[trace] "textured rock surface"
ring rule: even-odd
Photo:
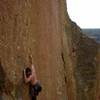
[[[0,0],[0,100],[29,100],[28,89],[28,85],[25,85],[23,81],[22,72],[25,67],[29,66],[28,55],[32,54],[34,63],[36,67],[38,77],[42,84],[43,88],[42,92],[38,98],[40,100],[95,100],[96,94],[96,90],[99,86],[99,81],[97,86],[96,82],[96,75],[99,79],[99,73],[97,74],[98,65],[97,61],[99,57],[98,56],[98,45],[92,40],[82,35],[80,28],[74,23],[70,21],[66,9],[66,0],[15,0],[17,1],[12,0],[8,1],[9,0]]]
[[[63,66],[63,62],[61,54],[62,54],[62,45],[61,45],[63,30],[63,12],[61,12],[63,9],[63,5],[64,5],[62,1],[52,0],[15,0],[17,1],[12,0],[8,1],[9,0],[1,0],[0,3],[0,56],[1,60],[0,71],[0,91],[1,97],[0,95],[1,100],[19,100],[23,99],[24,100],[28,100],[28,86],[25,86],[22,80],[22,71],[25,67],[29,66],[28,57],[29,54],[32,54],[33,57],[33,61],[36,67],[37,72],[39,79],[40,79],[43,86],[43,91],[39,97],[42,100],[62,100],[66,99],[66,92],[63,69],[64,70]]]
[[[96,89],[98,85],[97,84],[97,77],[99,76],[98,74],[99,70],[98,69],[100,65],[99,59],[100,59],[99,57],[100,53],[99,55],[100,50],[99,52],[100,45],[98,44],[93,40],[89,38],[84,35],[83,35],[81,30],[75,23],[71,22],[71,31],[73,32],[70,32],[71,42],[70,40],[71,45],[69,46],[72,46],[70,50],[71,55],[73,64],[73,73],[76,87],[75,90],[76,100],[99,100],[95,98],[97,97],[96,96],[98,92],[96,91],[100,89]],[[98,83],[99,85],[99,82]]]

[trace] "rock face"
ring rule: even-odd
[[[78,49],[79,49],[77,53],[77,59],[75,71],[75,75],[77,82],[76,81],[78,95],[78,99],[81,100],[95,100],[96,92],[96,86],[97,70],[99,65],[98,65],[99,63],[97,62],[97,58],[99,45],[95,44],[97,43],[91,39],[90,39],[86,37],[82,37],[78,45]]]
[[[66,49],[62,49],[67,53],[64,54],[66,69],[66,77],[68,77],[68,75],[73,75],[73,79],[71,77],[66,85],[68,85],[68,82],[72,79],[72,83],[74,79],[74,84],[73,82],[74,89],[73,87],[74,95],[74,99],[71,100],[77,99],[75,100],[97,100],[100,98],[100,96],[97,96],[97,99],[96,98],[97,93],[98,94],[100,95],[100,93],[96,91],[100,89],[96,88],[99,87],[99,81],[97,81],[97,79],[99,76],[98,74],[100,73],[98,67],[99,69],[100,64],[99,60],[100,52],[99,54],[100,50],[99,52],[100,45],[95,42],[95,40],[93,40],[87,37],[83,34],[81,29],[73,22],[70,21],[70,27],[68,31],[68,27],[65,27],[66,35],[69,40],[68,42],[69,44],[69,52],[66,52]],[[69,70],[68,69],[69,67],[67,62],[70,57],[70,60],[72,64],[72,68],[69,69],[73,69],[69,72],[68,72]],[[69,58],[68,56],[66,58],[66,54],[69,54]],[[68,100],[70,100],[69,98]],[[71,72],[73,73],[70,73]],[[71,74],[68,74],[69,73]],[[68,91],[68,88],[67,89]]]
[[[98,51],[99,45],[94,41],[82,35],[81,29],[74,23],[70,20],[66,10],[66,0],[15,0],[17,1],[9,0],[11,1],[5,0],[1,0],[0,3],[0,100],[30,100],[28,92],[28,85],[25,85],[23,81],[23,76],[22,72],[25,67],[29,66],[28,56],[32,53],[33,59],[34,65],[35,65],[38,77],[41,82],[43,90],[42,91],[38,98],[40,100],[95,100],[96,96],[96,90],[99,85],[99,81],[95,80],[97,76],[99,79],[99,71],[97,75],[97,70],[99,65],[98,58]],[[98,82],[98,85],[95,83]]]
[[[62,8],[64,4],[63,1],[49,0],[15,0],[17,1],[9,0],[11,1],[5,0],[1,0],[0,3],[0,56],[1,60],[0,71],[0,91],[1,97],[0,95],[1,100],[29,100],[28,91],[28,86],[24,85],[22,78],[22,72],[25,67],[29,66],[28,55],[32,53],[34,65],[36,66],[36,67],[38,78],[40,79],[43,89],[43,91],[39,97],[42,100],[62,100],[66,99],[66,91],[63,71],[64,71],[62,56],[62,46],[63,22],[63,8]]]

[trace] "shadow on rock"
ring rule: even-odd
[[[2,64],[0,59],[0,100],[3,100],[2,95],[3,92],[5,87],[5,75],[6,77]]]

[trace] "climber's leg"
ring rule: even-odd
[[[32,100],[36,100],[36,96],[32,96]]]

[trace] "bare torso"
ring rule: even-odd
[[[30,82],[33,86],[34,85],[36,84],[38,80],[37,81],[37,77],[34,65],[32,65],[32,69],[30,70],[32,70],[32,74],[27,78],[25,73],[25,69],[24,72],[24,74],[25,82],[28,83]]]
[[[37,79],[36,73],[33,73],[31,77],[31,83],[32,85],[36,84],[38,80]]]

